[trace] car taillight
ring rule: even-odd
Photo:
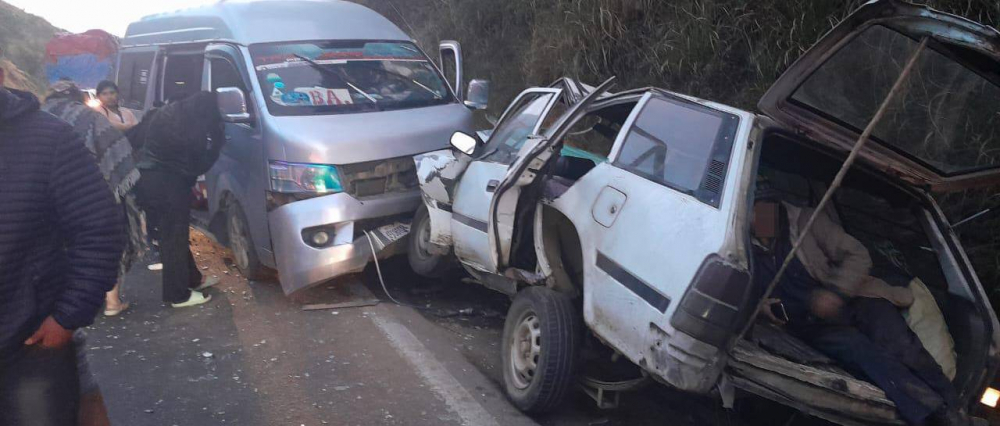
[[[671,324],[674,328],[699,340],[716,347],[722,347],[745,316],[739,311],[746,299],[751,280],[748,272],[724,261],[716,255],[707,259],[702,265],[692,284],[681,300],[680,304],[671,318]]]

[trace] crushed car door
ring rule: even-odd
[[[524,142],[510,167],[496,186],[489,205],[489,217],[488,224],[489,243],[484,247],[487,251],[487,261],[494,266],[493,271],[503,271],[508,262],[516,212],[521,188],[534,182],[539,176],[539,172],[552,156],[553,150],[557,148],[557,142],[577,118],[585,114],[587,108],[610,88],[614,80],[613,76],[570,108],[541,135],[536,134]]]
[[[925,7],[897,1],[881,0],[867,3],[843,21],[806,52],[780,77],[759,102],[759,108],[774,119],[819,143],[845,153],[851,149],[924,38],[929,38],[927,48],[921,51],[911,72],[871,134],[871,141],[859,153],[860,160],[921,187],[944,191],[1000,183],[1000,32],[991,27]]]
[[[452,216],[452,235],[456,256],[464,263],[474,268],[488,272],[495,272],[495,264],[489,257],[487,233],[487,214],[493,194],[530,136],[537,134],[545,116],[559,99],[563,89],[553,88],[532,88],[521,93],[509,106],[475,160],[471,162],[458,183],[455,192]]]

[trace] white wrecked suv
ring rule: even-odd
[[[867,3],[818,42],[783,75],[759,103],[760,114],[654,88],[608,93],[610,81],[594,89],[565,78],[550,86],[525,90],[506,109],[494,130],[476,135],[454,134],[453,148],[414,157],[424,201],[412,225],[409,261],[416,273],[438,277],[458,263],[483,285],[513,297],[501,344],[504,389],[519,409],[537,412],[553,408],[575,382],[584,328],[657,381],[685,391],[717,395],[730,404],[736,391],[753,393],[841,424],[899,424],[898,412],[880,389],[850,374],[824,356],[776,327],[750,326],[765,289],[752,284],[750,224],[755,191],[759,181],[801,206],[817,206],[853,150],[850,170],[825,209],[844,229],[866,245],[876,266],[892,266],[924,282],[928,299],[948,327],[934,349],[954,361],[947,370],[964,403],[976,404],[1000,361],[1000,330],[993,310],[955,234],[930,193],[995,183],[1000,171],[1000,34],[992,28],[919,6],[887,0]]]

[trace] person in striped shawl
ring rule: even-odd
[[[128,246],[124,253],[120,268],[118,282],[112,290],[106,294],[106,306],[104,312],[106,316],[115,316],[127,309],[129,305],[121,300],[120,291],[124,274],[128,271],[135,260],[141,257],[147,248],[147,239],[145,233],[145,220],[132,190],[140,175],[130,143],[122,132],[113,127],[107,119],[84,104],[81,90],[72,81],[62,80],[51,85],[41,109],[71,124],[73,128],[83,139],[87,148],[95,155],[99,168],[119,204],[124,209],[127,220]]]

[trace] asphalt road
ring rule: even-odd
[[[284,296],[277,282],[248,282],[225,260],[227,252],[196,232],[192,242],[202,273],[222,277],[222,283],[209,291],[214,300],[197,308],[173,309],[160,302],[160,272],[149,272],[141,263],[126,277],[125,296],[133,307],[118,318],[100,318],[88,331],[89,358],[115,425],[461,425],[738,425],[747,424],[733,412],[723,410],[715,400],[677,393],[655,385],[623,395],[618,410],[601,410],[581,391],[575,391],[564,406],[553,414],[529,418],[508,404],[500,388],[498,343],[508,299],[472,284],[453,281],[432,283],[412,275],[401,258],[382,264],[389,292],[408,307],[389,303],[372,268],[362,274],[326,284],[290,299]],[[304,311],[303,305],[375,299],[382,301],[375,306]]]

